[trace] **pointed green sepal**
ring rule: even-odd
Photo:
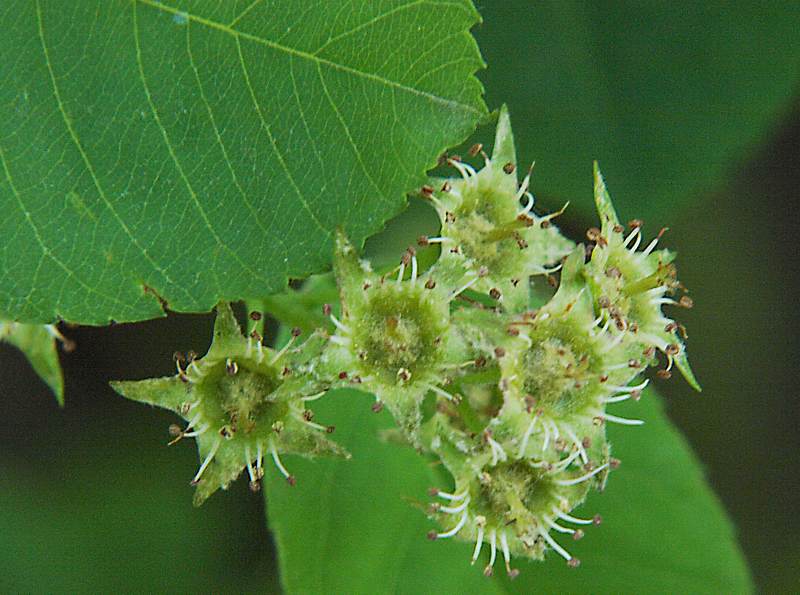
[[[513,133],[511,128],[509,112],[506,104],[503,104],[500,109],[497,125],[494,145],[492,153],[492,162],[498,164],[501,168],[509,163],[515,169],[517,165],[516,151]]]
[[[689,363],[688,357],[684,348],[675,358],[675,364],[678,369],[686,381],[692,388],[698,392],[702,392],[702,388],[695,376]]]
[[[110,386],[120,395],[130,400],[159,407],[180,414],[184,408],[185,404],[189,402],[191,385],[180,380],[178,376],[148,379],[137,381],[111,381]]]
[[[600,216],[603,234],[609,236],[609,230],[619,223],[619,218],[613,205],[597,161],[593,161],[594,188],[594,197],[597,210]]]
[[[372,273],[369,263],[360,259],[357,251],[342,230],[338,229],[336,235],[333,264],[334,272],[339,290],[340,299],[343,307],[363,302],[363,283],[372,283],[378,277]]]

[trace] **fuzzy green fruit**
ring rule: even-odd
[[[504,105],[500,112],[492,158],[485,156],[485,165],[479,172],[457,159],[450,159],[449,163],[460,171],[461,178],[434,181],[422,194],[431,200],[441,220],[441,237],[424,239],[423,243],[441,242],[442,253],[435,271],[454,289],[461,285],[486,293],[493,293],[503,304],[506,310],[520,312],[528,307],[528,281],[530,276],[552,272],[558,262],[575,245],[561,235],[551,221],[558,213],[541,217],[533,212],[534,197],[529,191],[530,171],[518,185],[516,156],[508,112]]]

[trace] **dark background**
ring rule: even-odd
[[[67,384],[65,409],[61,410],[18,352],[0,345],[0,496],[0,588],[5,591],[196,590],[242,591],[277,587],[277,573],[269,536],[264,527],[262,500],[241,482],[193,510],[189,482],[196,464],[195,449],[189,441],[166,449],[169,414],[122,400],[106,386],[110,378],[132,379],[171,374],[173,350],[204,352],[210,339],[211,317],[196,315],[172,315],[165,320],[103,328],[65,329],[79,349],[62,357]],[[766,128],[734,151],[718,176],[708,177],[702,153],[682,166],[684,175],[699,177],[695,189],[675,200],[681,207],[660,206],[651,226],[670,225],[666,245],[679,251],[679,277],[690,289],[696,308],[680,313],[691,334],[688,344],[693,366],[705,392],[696,395],[678,378],[659,385],[672,419],[683,430],[705,466],[709,479],[733,518],[759,588],[767,592],[792,592],[798,589],[800,519],[797,492],[800,487],[797,310],[799,290],[796,201],[800,180],[800,89],[794,79],[794,98],[774,105]],[[491,71],[483,74],[490,108],[508,100],[520,147],[533,157],[546,151],[533,136],[537,128],[558,125],[544,121],[520,135],[516,122],[536,109],[541,96],[527,79],[521,57],[535,51],[537,39],[521,15],[514,30],[515,14],[488,3],[482,9],[486,23],[477,33]],[[580,196],[567,196],[575,206],[559,223],[577,240],[592,223],[589,162],[581,171],[586,189]],[[626,192],[622,217],[632,218],[648,208],[651,196]],[[537,193],[539,202],[552,210],[566,198],[546,184]],[[613,198],[617,187],[629,189],[619,168],[606,178]],[[642,147],[642,160],[657,159],[658,148]],[[747,47],[757,68],[760,45]],[[675,120],[676,135],[694,123]],[[799,54],[798,48],[788,44],[781,49]],[[772,46],[762,60],[772,59]]]
[[[800,111],[796,105],[753,159],[734,168],[726,186],[701,198],[678,222],[674,239],[684,258],[680,270],[698,305],[684,317],[692,330],[692,355],[705,388],[699,397],[677,382],[665,387],[671,417],[685,433],[707,467],[707,475],[737,524],[741,542],[760,588],[770,592],[797,592],[800,567],[800,546],[795,538],[800,530],[798,490],[800,486],[800,402],[797,389],[800,318],[797,307],[800,284],[797,236],[798,232],[797,203],[800,184]]]

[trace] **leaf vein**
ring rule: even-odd
[[[261,218],[242,187],[237,176],[218,128],[213,110],[207,98],[194,57],[192,50],[190,33],[191,27],[187,25],[186,30],[187,52],[199,91],[200,97],[207,110],[212,128],[217,142],[223,155],[224,161],[229,171],[234,184],[242,198],[245,205],[252,215],[257,225],[266,236],[271,236],[261,220]],[[287,252],[285,244],[278,234],[275,238],[281,246],[285,255]]]
[[[253,2],[234,18],[231,22],[227,24],[227,27],[232,27],[244,17],[256,6],[264,0],[254,0]]]
[[[251,82],[248,69],[242,52],[240,40],[236,38],[237,47],[239,59],[245,82],[259,119],[262,128],[267,135],[271,146],[275,155],[279,162],[289,182],[301,203],[319,229],[329,238],[332,233],[323,226],[317,216],[312,210],[307,200],[298,186],[293,176],[290,171],[282,153],[278,147],[275,139],[258,103],[254,88]]]
[[[372,177],[363,159],[362,154],[353,138],[350,130],[339,109],[331,96],[326,83],[324,79],[322,71],[319,64],[317,64],[317,71],[322,87],[325,96],[344,131],[349,143],[353,150],[356,158],[366,178],[377,192],[379,196],[383,194],[378,185]]]
[[[368,79],[386,86],[396,88],[410,94],[418,96],[449,108],[455,108],[482,117],[484,115],[482,111],[470,105],[442,97],[430,92],[421,90],[394,80],[389,79],[374,73],[363,71],[353,67],[320,57],[307,52],[247,33],[233,29],[221,23],[192,14],[181,11],[173,7],[167,6],[157,0],[133,0],[133,1],[174,15],[179,14],[193,21],[234,36],[253,41],[285,53],[296,56],[315,63],[318,67],[321,65],[356,76]]]
[[[116,304],[126,305],[115,297],[105,294],[99,291],[87,284],[78,277],[76,273],[57,257],[45,243],[43,237],[26,206],[14,182],[9,168],[4,149],[0,145],[0,162],[2,162],[5,177],[20,210],[31,229],[38,244],[42,251],[43,256],[52,260],[66,273],[68,277],[73,279],[84,289],[88,292],[99,296],[109,300]],[[24,299],[29,305],[33,305],[30,300],[31,293]],[[39,264],[43,261],[41,258]]]
[[[371,26],[384,19],[398,13],[426,3],[426,0],[415,0],[413,2],[392,8],[386,12],[376,16],[369,20],[364,22],[349,30],[329,38],[324,44],[311,53],[313,56],[317,56],[327,47],[331,44],[366,28]]]
[[[153,101],[145,74],[141,51],[136,3],[135,0],[132,4],[133,10],[133,31],[136,49],[136,56],[139,75],[148,103],[168,152],[204,224],[219,247],[231,254],[234,259],[247,271],[269,285],[263,274],[255,270],[225,243],[213,227],[175,152],[174,148]],[[217,277],[218,289],[222,290],[224,286]],[[215,265],[212,269],[216,275],[217,268]]]
[[[49,54],[49,50],[46,43],[40,1],[36,0],[37,23],[39,37],[54,95],[61,117],[71,139],[80,155],[86,170],[91,178],[99,196],[117,223],[122,229],[131,242],[160,275],[171,285],[176,285],[166,271],[153,259],[145,248],[140,244],[127,225],[117,212],[113,205],[107,198],[96,173],[66,111]]]

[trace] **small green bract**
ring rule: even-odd
[[[488,548],[487,577],[501,554],[507,573],[513,577],[512,556],[541,560],[552,549],[572,566],[580,564],[553,534],[583,538],[582,526],[601,523],[599,515],[583,519],[572,514],[592,489],[603,489],[617,462],[606,439],[605,424],[641,425],[644,421],[621,417],[607,410],[623,400],[638,400],[649,381],[640,379],[647,368],[665,363],[656,375],[667,379],[674,366],[699,390],[686,358],[683,327],[662,313],[662,306],[692,306],[676,276],[673,253],[656,249],[661,233],[641,250],[642,222],[620,223],[597,165],[594,174],[594,195],[601,222],[586,233],[591,245],[578,245],[562,236],[552,220],[562,212],[538,215],[529,189],[530,171],[520,183],[508,111],[501,109],[493,153],[479,172],[457,158],[448,159],[460,177],[432,180],[420,193],[433,204],[442,222],[439,236],[419,238],[421,248],[441,251],[433,267],[420,271],[415,249],[407,249],[394,271],[374,272],[340,231],[333,261],[341,305],[338,317],[326,306],[333,327],[319,330],[295,347],[296,334],[278,353],[263,346],[258,331],[244,337],[227,303],[219,305],[213,343],[206,357],[179,361],[176,377],[112,384],[123,396],[174,410],[189,423],[184,428],[172,427],[174,438],[196,437],[201,464],[194,478],[197,504],[247,470],[253,489],[258,489],[266,455],[294,485],[278,455],[348,455],[326,436],[330,429],[315,422],[305,403],[325,397],[329,390],[347,385],[374,394],[376,412],[385,406],[397,422],[399,437],[448,471],[453,480],[447,489],[432,488],[429,516],[442,527],[427,536],[434,540],[454,537],[474,543],[473,564]],[[536,276],[557,284],[557,291],[533,308]]]
[[[56,325],[50,324],[46,325],[28,324],[0,321],[0,341],[4,341],[15,346],[26,356],[34,370],[53,392],[59,404],[63,406],[64,402],[64,380],[59,361],[57,344],[61,342],[65,351],[73,351],[75,344],[61,334]]]

